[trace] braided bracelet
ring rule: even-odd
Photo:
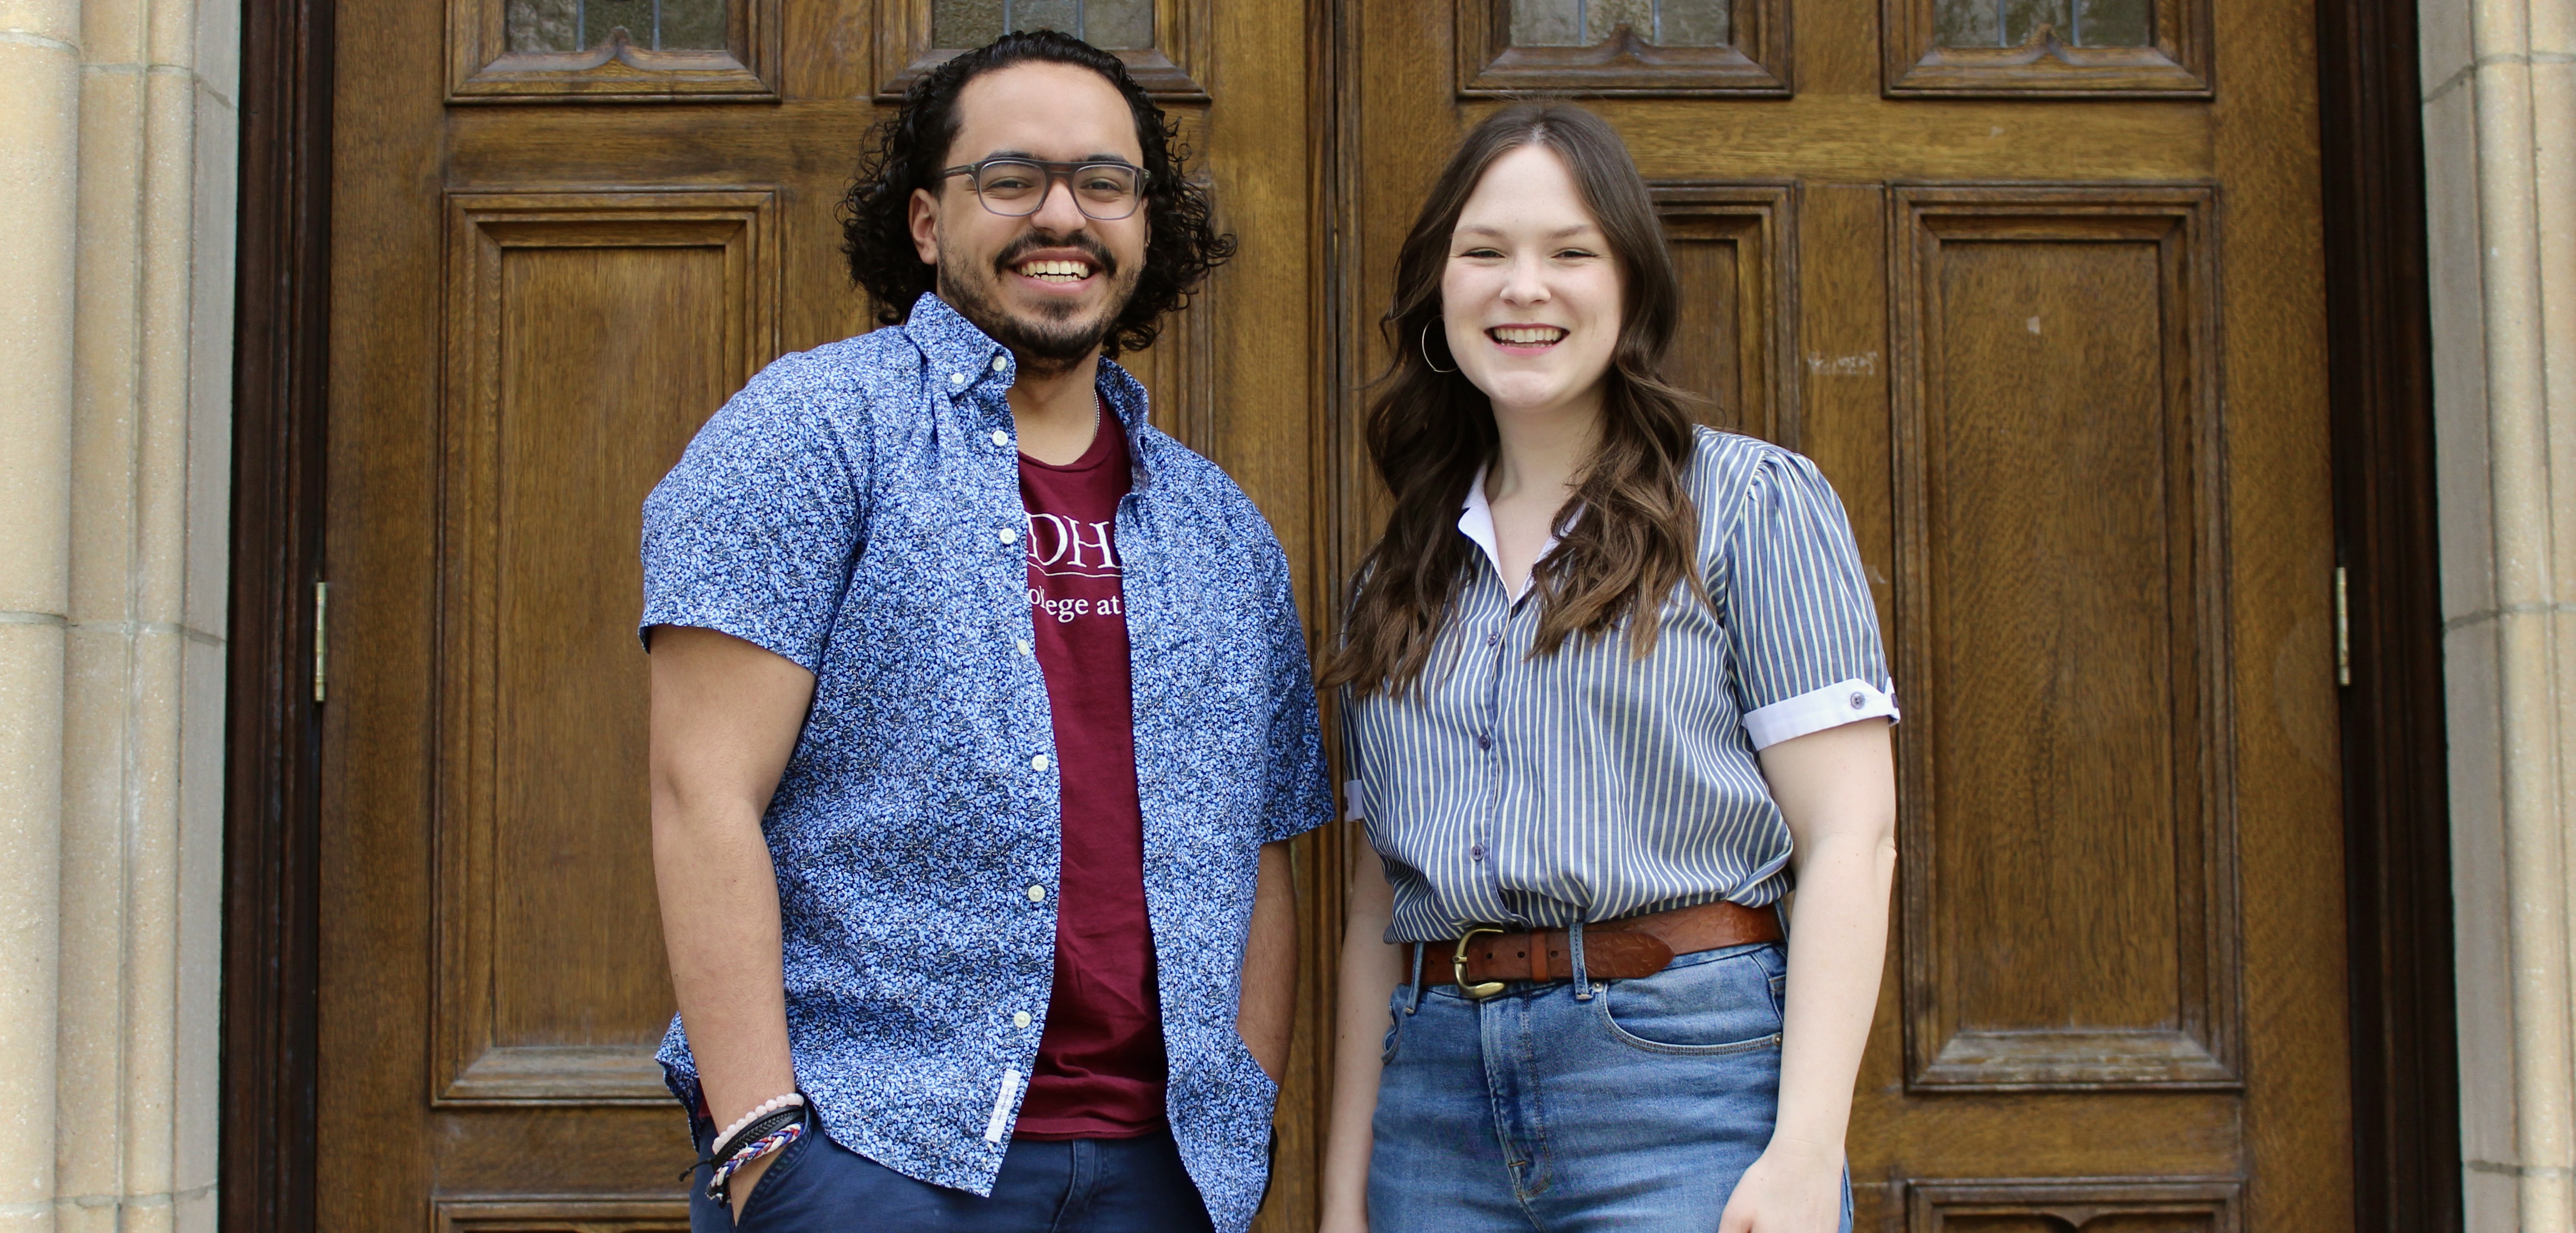
[[[729,1179],[735,1172],[762,1157],[785,1148],[801,1137],[805,1126],[801,1120],[783,1126],[743,1147],[714,1168],[707,1190],[709,1199],[718,1203],[730,1203]]]
[[[751,1161],[794,1140],[802,1132],[808,1110],[789,1105],[758,1117],[729,1137],[715,1141],[709,1154],[696,1163],[712,1169],[707,1191],[710,1198],[724,1201],[727,1177]],[[796,1132],[774,1143],[769,1140],[789,1130]]]

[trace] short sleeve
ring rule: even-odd
[[[642,557],[644,588],[639,634],[648,641],[654,625],[710,628],[751,642],[816,672],[864,525],[864,489],[844,441],[814,409],[779,397],[771,383],[757,378],[703,426],[675,467],[652,489],[643,506]]]
[[[1270,560],[1263,595],[1270,651],[1272,712],[1268,732],[1268,762],[1271,780],[1262,832],[1264,844],[1291,839],[1330,820],[1333,802],[1323,753],[1318,708],[1302,621],[1296,608],[1285,555],[1265,527],[1261,537]]]
[[[1734,671],[1732,681],[1748,735],[1756,749],[1859,719],[1898,716],[1870,592],[1844,507],[1809,459],[1774,449],[1755,467],[1722,551],[1725,613]]]

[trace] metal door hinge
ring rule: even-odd
[[[318,581],[314,584],[313,603],[314,632],[313,639],[312,699],[316,703],[326,702],[326,688],[328,648],[327,629],[327,581]]]
[[[2334,627],[2337,682],[2339,686],[2349,686],[2351,682],[2350,646],[2348,608],[2347,569],[2337,565],[2334,574]]]

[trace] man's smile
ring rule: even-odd
[[[998,274],[1026,292],[1060,303],[1077,296],[1088,296],[1096,282],[1105,286],[1113,281],[1119,263],[1087,234],[1079,232],[1064,236],[1032,234],[1007,247],[993,262]]]
[[[1077,283],[1092,276],[1094,268],[1090,261],[1079,259],[1045,259],[1022,261],[1015,270],[1023,276],[1053,283]]]

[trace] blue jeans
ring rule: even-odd
[[[837,1233],[844,1230],[871,1233],[1206,1233],[1212,1227],[1199,1191],[1185,1171],[1168,1128],[1138,1138],[1058,1141],[1014,1140],[989,1198],[920,1181],[885,1167],[832,1141],[809,1116],[806,1133],[755,1181],[737,1226],[728,1207],[705,1197],[709,1165],[695,1169],[690,1188],[691,1233]],[[703,1155],[713,1129],[693,1121],[693,1131]]]
[[[1773,943],[1686,954],[1652,977],[1612,982],[1517,983],[1481,1002],[1450,987],[1397,987],[1386,1041],[1367,1197],[1371,1233],[1435,1233],[1714,1230],[1734,1186],[1768,1144],[1777,1109],[1786,953]],[[1846,1174],[1841,1228],[1851,1229],[1851,1197]],[[1428,960],[1443,964],[1448,954],[1435,943]]]

